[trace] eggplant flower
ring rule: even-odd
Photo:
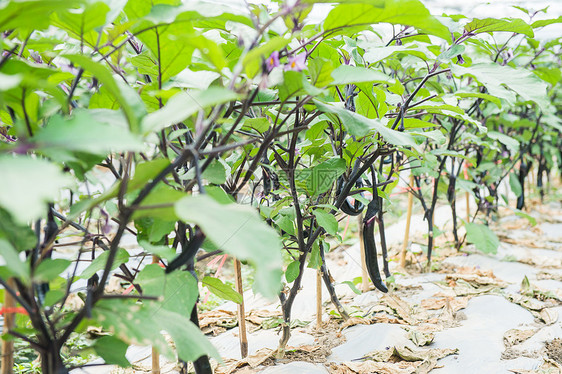
[[[286,66],[285,64],[285,70],[291,70],[299,72],[305,69],[306,67],[305,61],[306,59],[306,53],[301,53],[301,54],[294,56],[290,57]]]
[[[266,61],[267,71],[270,72],[274,69],[272,68],[278,67],[280,66],[279,57],[279,52],[277,51],[273,51]]]

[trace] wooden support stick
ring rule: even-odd
[[[248,357],[248,344],[246,328],[245,313],[243,294],[243,290],[241,270],[241,264],[238,259],[234,259],[234,268],[236,281],[235,282],[235,287],[236,291],[242,295],[242,302],[237,307],[237,312],[239,331],[239,337],[241,353],[242,358]]]
[[[1,363],[1,374],[13,374],[14,358],[14,344],[13,340],[6,340],[2,342],[2,348],[1,352],[2,356]],[[15,328],[15,314],[11,312],[4,313],[4,322],[3,333],[6,333],[11,330]],[[17,306],[15,300],[11,294],[5,290],[4,308],[13,308]],[[15,281],[11,278],[6,282],[10,288],[15,288]]]
[[[319,269],[317,269],[316,284],[316,325],[317,329],[320,329],[322,325],[322,271]]]
[[[532,191],[536,185],[536,180],[534,172],[533,174],[534,168],[532,163],[529,171],[527,181],[528,179],[528,194],[529,198]]]
[[[470,203],[469,196],[470,198],[469,192],[465,192],[466,202],[466,221],[467,223],[470,222]]]
[[[155,347],[152,347],[152,368],[151,373],[154,374],[160,374],[160,365],[159,354]]]
[[[159,353],[155,347],[152,347],[152,351],[151,355],[152,359],[152,368],[151,373],[154,374],[161,374],[160,367]],[[157,256],[152,256],[152,264],[158,264],[160,260],[161,259]]]
[[[363,215],[362,213],[358,215],[359,235],[361,263],[362,274],[361,279],[362,279],[361,288],[361,292],[365,292],[369,291],[370,287],[370,279],[368,273],[366,264],[365,251],[364,243],[363,238]]]
[[[413,193],[409,192],[408,196],[407,217],[403,244],[401,252],[400,261],[400,266],[405,269],[406,262],[406,258],[407,248],[409,240],[409,235],[411,220],[412,211],[413,203]],[[409,184],[413,189],[414,181],[414,175],[410,175]]]

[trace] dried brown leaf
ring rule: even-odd
[[[555,309],[551,308],[545,308],[539,312],[539,316],[542,321],[547,325],[550,325],[555,323],[558,319],[558,313]]]
[[[510,329],[505,333],[503,337],[504,345],[508,348],[512,346],[520,343],[528,339],[535,334],[536,330],[528,330]]]

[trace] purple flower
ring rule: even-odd
[[[306,59],[306,53],[301,53],[301,54],[294,56],[289,57],[287,65],[285,65],[285,70],[301,71],[305,69],[306,67],[305,61]]]
[[[280,66],[279,57],[279,52],[277,51],[273,51],[266,61],[267,71],[270,72],[272,71],[274,67],[278,67]]]

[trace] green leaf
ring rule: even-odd
[[[0,207],[0,239],[4,239],[7,241],[19,252],[35,247],[37,242],[37,238],[34,232],[28,225],[15,223],[9,213]]]
[[[133,344],[145,346],[152,346],[156,348],[158,352],[172,359],[174,358],[173,352],[161,333],[162,328],[161,319],[166,309],[159,308],[152,303],[137,304],[136,300],[102,299],[96,303],[92,310],[92,318],[96,321],[106,330],[111,332],[113,336],[129,344]],[[182,316],[175,313],[168,312],[181,321],[185,323],[191,323],[188,318]]]
[[[436,144],[440,145],[444,145],[446,142],[446,138],[443,133],[439,130],[434,130],[432,131],[425,131],[421,132],[409,131],[407,132],[412,135],[422,136],[433,140]]]
[[[225,190],[218,186],[206,186],[206,191],[207,195],[211,197],[216,201],[221,204],[229,204],[235,202],[234,198],[230,195],[224,191]]]
[[[352,30],[361,30],[369,28],[372,24],[383,23],[387,23],[413,26],[426,33],[437,36],[449,41],[451,40],[450,31],[436,19],[435,19],[420,1],[416,0],[388,0],[384,1],[368,1],[339,4],[332,9],[326,18],[322,28],[326,31],[332,30],[331,35],[338,34],[349,34],[351,30],[345,29],[353,27]]]
[[[70,184],[71,179],[60,171],[59,167],[45,160],[26,156],[11,157],[3,155],[0,159],[0,168],[2,175],[2,181],[0,185],[0,205],[10,212],[15,222],[23,224],[46,214],[48,202],[52,202],[58,197],[61,190]]]
[[[34,273],[33,277],[35,281],[40,282],[49,282],[55,279],[65,270],[71,265],[71,261],[64,259],[50,259],[46,258],[37,267]]]
[[[6,74],[0,73],[0,91],[6,91],[17,87],[19,86],[23,78],[21,74],[8,75]]]
[[[161,75],[159,82],[164,83],[187,67],[191,63],[191,59],[195,46],[190,41],[191,37],[194,33],[194,29],[190,22],[185,21],[171,24],[164,24],[141,33],[137,36],[140,40],[152,53],[152,60],[159,64],[158,71]]]
[[[309,173],[307,180],[307,189],[313,196],[327,192],[332,186],[339,176],[345,172],[346,168],[345,160],[338,158],[332,158],[315,166],[311,169],[306,169]]]
[[[126,352],[128,348],[128,344],[117,338],[109,335],[107,335],[100,338],[96,339],[92,347],[98,356],[99,355],[105,362],[105,364],[113,365],[117,365],[121,367],[130,367],[131,363],[127,360],[126,356]]]
[[[58,302],[65,296],[65,292],[64,291],[59,289],[54,289],[56,290],[50,290],[46,293],[45,298],[43,305],[45,306],[49,306],[51,307]]]
[[[408,134],[391,129],[386,126],[387,119],[370,119],[347,110],[340,105],[324,103],[315,99],[314,102],[320,111],[337,114],[344,125],[351,135],[362,137],[368,135],[371,129],[376,130],[385,140],[391,144],[399,146],[410,146],[417,150],[420,150],[414,139]]]
[[[292,261],[287,267],[285,274],[286,281],[291,284],[298,276],[300,272],[300,265],[299,261]]]
[[[333,79],[331,75],[334,69],[333,63],[331,60],[321,57],[310,59],[308,61],[308,70],[310,73],[311,78],[311,82],[317,87],[323,87],[327,86],[331,83]]]
[[[501,31],[512,32],[526,35],[532,38],[534,34],[532,27],[522,20],[517,18],[504,18],[500,19],[490,18],[484,19],[475,19],[464,26],[465,32],[478,33]]]
[[[500,243],[498,238],[494,232],[490,230],[488,226],[482,224],[470,223],[466,223],[465,226],[467,233],[467,241],[474,244],[477,249],[485,253],[489,253],[493,254],[497,253],[497,249]]]
[[[130,57],[129,61],[130,61],[132,65],[136,67],[139,74],[147,74],[153,76],[158,76],[158,68],[154,60],[149,56],[149,52],[146,50],[140,54],[135,56]]]
[[[380,46],[380,43],[363,40],[359,40],[357,45],[365,50],[364,59],[371,64],[378,62],[399,54],[411,55],[419,58],[423,60],[432,60],[436,59],[436,55],[430,50],[429,50],[425,44],[407,44],[400,46]]]
[[[467,75],[471,75],[487,88],[490,95],[505,99],[512,105],[514,104],[513,94],[505,89],[504,85],[518,94],[524,99],[535,102],[543,111],[548,110],[550,106],[550,102],[547,96],[547,84],[526,69],[520,68],[515,68],[488,63],[481,63],[466,67],[456,65],[450,66],[455,76]]]
[[[270,126],[269,120],[267,118],[263,117],[258,117],[260,118],[246,118],[244,121],[243,126],[257,131],[260,133],[262,133],[268,130]]]
[[[459,55],[463,53],[465,49],[465,47],[466,46],[462,45],[455,44],[440,54],[437,58],[440,61],[447,62]]]
[[[377,70],[347,65],[341,65],[332,71],[331,75],[333,79],[330,85],[342,85],[346,84],[367,82],[386,83],[394,83],[395,80],[383,73]]]
[[[233,289],[228,285],[224,284],[220,279],[213,277],[206,276],[201,280],[202,284],[208,288],[212,293],[223,299],[227,300],[232,301],[238,304],[242,304],[243,300],[242,295]]]
[[[139,305],[135,300],[106,299],[98,301],[92,310],[92,317],[101,324],[104,329],[112,332],[114,336],[129,344],[155,347],[157,351],[170,359],[175,359],[173,352],[161,333],[162,330],[167,331],[172,338],[179,358],[186,361],[193,361],[203,355],[209,355],[221,362],[220,356],[217,351],[194,324],[189,319],[190,314],[184,315],[163,308],[159,302],[146,301]]]
[[[318,240],[316,240],[313,244],[310,256],[307,267],[309,268],[320,269],[320,268],[322,264],[322,259],[320,255],[320,245],[324,245]]]
[[[80,276],[81,279],[87,279],[94,275],[97,272],[104,269],[109,256],[110,251],[104,251],[92,261],[88,267],[84,270]],[[119,248],[117,252],[115,259],[111,267],[111,271],[115,269],[120,265],[129,261],[129,255],[126,250]]]
[[[198,358],[204,355],[208,355],[216,359],[217,361],[222,362],[221,356],[215,348],[196,325],[192,323],[189,319],[178,314],[163,310],[158,312],[157,319],[158,324],[171,336],[174,341],[176,350],[179,358],[185,361],[194,361]]]
[[[136,210],[131,219],[137,219],[143,217],[157,218],[167,222],[176,221],[178,217],[175,212],[173,204],[179,200],[186,196],[186,192],[177,190],[161,182],[150,192],[140,205],[141,209]]]
[[[158,256],[158,257],[166,260],[169,262],[173,260],[177,256],[176,251],[172,248],[162,245],[153,245],[148,242],[143,240],[139,240],[139,245],[150,254]]]
[[[101,1],[97,1],[95,2],[85,2],[81,9],[71,9],[53,14],[52,21],[53,26],[55,26],[66,31],[73,38],[77,40],[84,41],[93,46],[96,41],[97,33],[88,33],[98,26],[103,26],[106,22],[106,16],[110,9],[108,5]]]
[[[408,110],[425,110],[431,113],[443,113],[444,111],[448,111],[460,114],[466,113],[460,108],[456,106],[437,102],[431,101],[427,101],[423,103],[418,105]]]
[[[522,192],[522,187],[520,183],[516,174],[515,173],[511,173],[509,179],[509,184],[512,191],[517,197],[521,196]]]
[[[305,77],[302,72],[292,71],[285,71],[283,74],[284,79],[283,83],[279,87],[279,100],[284,101],[293,96],[297,95],[304,87],[304,83]]]
[[[182,220],[199,225],[207,237],[219,248],[241,260],[247,260],[256,266],[255,284],[258,291],[268,297],[276,296],[280,286],[281,268],[281,243],[275,230],[264,223],[259,215],[253,208],[236,204],[221,205],[210,197],[201,195],[183,198],[175,204],[176,213]]]
[[[492,139],[496,140],[501,143],[505,145],[511,153],[511,155],[515,155],[518,153],[520,145],[518,141],[515,139],[509,136],[496,131],[488,131],[487,135]]]
[[[527,219],[528,221],[533,227],[536,226],[537,222],[537,220],[532,216],[523,211],[516,209],[515,210],[515,214],[520,217]]]
[[[338,231],[338,223],[335,217],[331,214],[327,212],[320,209],[316,209],[312,212],[315,217],[318,223],[321,227],[325,229],[328,234],[332,235],[336,235]]]
[[[118,152],[127,151],[141,151],[145,148],[142,140],[130,133],[126,127],[113,126],[108,124],[97,121],[91,115],[89,111],[83,110],[75,110],[70,118],[65,118],[59,115],[51,117],[47,125],[38,132],[32,139],[41,147],[54,148],[98,154],[105,154],[112,151]]]
[[[290,39],[286,39],[280,36],[277,36],[270,39],[270,40],[256,48],[253,49],[245,55],[243,60],[243,64],[245,71],[249,78],[254,78],[261,69],[262,62],[270,56],[272,52],[281,50],[283,48],[292,40]]]
[[[202,110],[232,101],[238,99],[238,94],[231,90],[220,87],[211,87],[206,90],[200,91],[183,91],[175,95],[168,101],[164,107],[147,115],[142,122],[142,133],[157,132],[167,127],[181,122],[193,115]]]
[[[444,148],[438,148],[430,151],[431,154],[437,156],[446,156],[465,159],[470,160],[470,158],[464,154],[457,151]]]
[[[20,260],[18,252],[4,239],[0,239],[0,255],[3,259],[6,264],[7,264],[6,269],[8,273],[12,276],[16,276],[25,281],[29,278],[29,269],[26,263]]]
[[[437,125],[433,123],[415,118],[404,118],[404,125],[405,129],[424,128],[432,128],[437,127]]]
[[[139,128],[139,119],[146,113],[146,109],[141,99],[134,89],[120,81],[116,81],[108,69],[103,65],[94,61],[85,55],[63,55],[68,59],[75,64],[92,73],[104,86],[108,91],[117,101],[123,110],[128,121],[130,130],[134,133],[137,133]]]
[[[2,31],[19,28],[20,29],[40,30],[48,28],[50,24],[50,20],[49,16],[52,12],[75,8],[81,5],[84,1],[76,0],[61,1],[59,0],[29,0],[25,1],[16,1],[2,2],[0,10],[0,30]]]
[[[182,315],[189,316],[198,296],[198,288],[196,279],[189,272],[177,271],[166,274],[164,269],[157,264],[151,264],[144,267],[142,271],[137,276],[136,280],[143,290],[143,295],[160,297],[158,304],[160,308]]]
[[[278,225],[280,229],[284,231],[290,235],[295,235],[294,221],[289,217],[285,215],[280,214],[274,221],[276,225]]]
[[[560,17],[554,19],[538,20],[532,23],[531,26],[533,28],[543,27],[551,24],[558,23],[562,23],[562,16],[558,16]]]
[[[345,281],[341,283],[344,284],[345,284],[349,286],[349,287],[355,294],[359,295],[363,294],[362,293],[355,285],[352,281]]]
[[[501,108],[501,101],[496,97],[488,94],[471,92],[460,92],[456,91],[454,95],[461,98],[479,98],[487,100],[493,103],[499,108]]]
[[[219,185],[225,183],[227,178],[226,174],[226,170],[223,164],[217,160],[213,160],[205,170],[202,174],[202,178],[207,180],[208,182]]]
[[[562,80],[562,72],[560,68],[552,67],[554,68],[548,68],[544,67],[544,68],[539,67],[532,70],[534,74],[538,76],[541,79],[547,82],[553,86],[557,86],[558,82]]]

